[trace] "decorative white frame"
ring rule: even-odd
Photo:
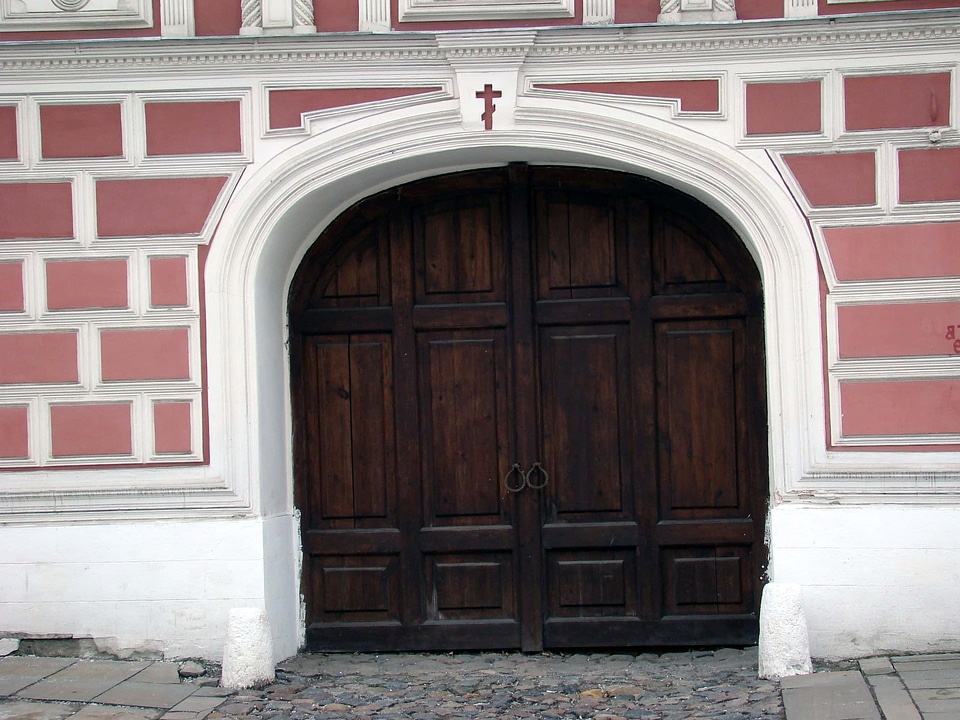
[[[91,0],[75,10],[60,9],[52,0],[0,0],[0,31],[58,31],[148,28],[153,26],[153,6],[151,0]]]
[[[447,21],[474,20],[501,20],[559,18],[572,18],[575,14],[575,4],[573,0],[400,0],[399,9],[399,22]],[[598,6],[593,15],[604,12],[605,8]]]

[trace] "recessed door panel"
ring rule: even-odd
[[[541,333],[540,347],[543,388],[541,395],[542,409],[543,457],[552,482],[544,489],[551,500],[550,517],[575,520],[578,515],[623,515],[628,494],[625,489],[629,462],[622,457],[629,448],[629,429],[621,411],[629,392],[623,386],[626,381],[627,344],[624,329],[615,326],[598,328],[546,328]]]
[[[508,415],[506,353],[504,332],[459,332],[450,333],[421,333],[417,351],[421,359],[422,446],[425,517],[432,518],[435,524],[449,524],[468,517],[493,523],[499,521],[502,512],[500,479],[506,470],[501,460],[511,443],[508,433],[511,426]]]

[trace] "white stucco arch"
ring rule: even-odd
[[[774,500],[804,473],[816,448],[824,447],[818,277],[815,252],[807,223],[764,154],[751,156],[719,141],[664,120],[576,101],[539,100],[518,110],[511,129],[502,131],[464,131],[455,102],[403,109],[350,123],[311,137],[282,151],[242,180],[226,210],[212,244],[206,267],[207,341],[211,435],[211,466],[221,467],[228,484],[239,493],[249,493],[252,506],[265,520],[265,600],[273,621],[278,657],[295,649],[299,640],[298,535],[293,517],[286,308],[288,288],[303,253],[327,224],[353,202],[384,188],[443,172],[519,161],[598,167],[649,176],[686,192],[712,208],[736,230],[755,259],[763,280],[769,431],[770,493]]]

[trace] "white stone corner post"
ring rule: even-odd
[[[763,589],[760,612],[759,677],[776,680],[785,677],[812,673],[807,625],[802,600],[802,589],[799,584],[770,582]]]
[[[228,616],[222,666],[221,686],[228,688],[241,689],[262,685],[273,681],[275,677],[272,636],[269,619],[264,609],[248,607],[231,609]]]

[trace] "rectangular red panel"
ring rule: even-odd
[[[960,433],[960,379],[871,382],[845,382],[840,385],[842,419],[841,425],[843,437],[928,434],[932,435]]]
[[[676,99],[680,101],[680,110],[686,112],[715,112],[719,110],[719,99],[720,85],[719,80],[709,79],[705,80],[681,80],[659,81],[575,83],[551,84],[535,84],[536,88],[622,95],[626,96]]]
[[[313,0],[314,14],[318,32],[356,32],[359,28],[359,12],[360,4],[354,0]]]
[[[168,235],[187,235],[200,233],[227,178],[222,176],[206,177],[162,178],[114,180],[97,180],[96,195],[98,235],[102,237],[126,237]]]
[[[153,405],[155,453],[159,454],[172,453],[188,453],[192,451],[191,402],[155,402]]]
[[[440,87],[420,87],[410,88],[393,87],[389,88],[337,88],[274,90],[269,92],[270,129],[295,128],[302,126],[301,114],[316,111],[339,107],[406,97],[440,90]]]
[[[797,155],[784,155],[784,160],[800,185],[810,204],[815,207],[873,205],[876,201],[876,175],[875,152],[854,152],[846,153]]]
[[[145,105],[147,155],[152,156],[215,153],[239,153],[241,149],[240,101],[215,101],[211,102],[152,102]]]
[[[960,276],[960,222],[872,226],[824,228],[824,235],[838,279],[842,281],[929,277],[947,277]]]
[[[45,383],[77,382],[79,377],[78,372],[78,341],[76,332],[50,332],[46,333],[25,333],[0,335],[0,384]]]
[[[932,302],[877,305],[861,305],[839,306],[838,311],[839,348],[841,358],[866,357],[903,357],[954,354],[954,339],[948,328],[960,326],[960,302]]]
[[[50,407],[51,417],[52,452],[55,457],[106,455],[130,455],[132,451],[131,403],[108,403],[103,404],[54,405]]]
[[[960,200],[960,147],[938,147],[929,149],[902,150],[898,151],[899,169],[899,199],[900,203],[921,202],[953,201]]]
[[[16,159],[19,157],[18,146],[18,137],[17,110],[16,106],[11,106],[0,106],[0,160]]]
[[[28,408],[24,406],[0,406],[0,458],[10,459],[29,457],[28,430]]]
[[[768,134],[817,133],[822,130],[821,81],[805,81],[800,82],[766,83],[747,83],[746,88],[746,135]]]
[[[152,257],[149,262],[150,274],[150,303],[152,307],[182,307],[188,305],[187,270],[187,257]]]
[[[23,263],[19,262],[0,262],[0,312],[24,311]]]
[[[846,130],[862,130],[945,126],[950,124],[950,73],[844,77],[844,92],[846,123]]]
[[[194,15],[195,33],[197,37],[206,36],[234,36],[238,35],[242,22],[241,10],[242,4],[232,0],[203,0],[194,4]]]
[[[45,264],[47,288],[47,305],[50,310],[109,308],[124,308],[128,306],[127,278],[127,261],[122,259],[102,260],[50,261]]]
[[[109,381],[190,379],[189,358],[189,330],[185,328],[164,328],[145,330],[104,330],[100,332],[102,380]]]
[[[121,104],[69,105],[40,105],[41,145],[41,156],[46,159],[111,157],[123,157]]]
[[[68,182],[38,182],[36,183],[0,183],[0,239],[49,239],[72,238],[74,234],[73,227],[72,184]]]

